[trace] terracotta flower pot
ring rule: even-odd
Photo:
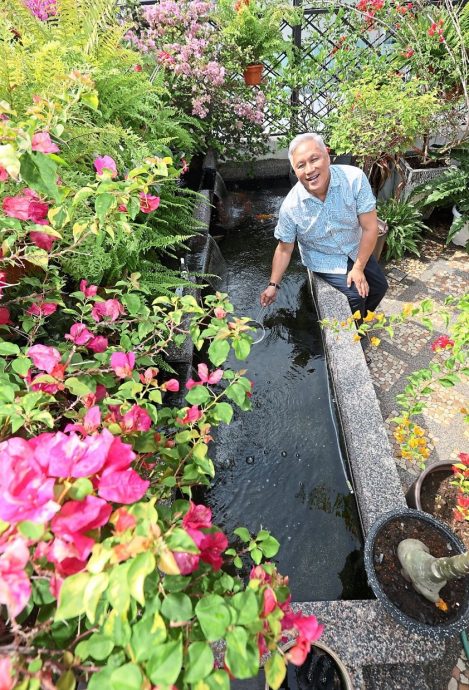
[[[263,64],[251,64],[245,68],[243,73],[245,84],[249,86],[255,86],[260,84],[262,80],[262,76],[264,67]]]
[[[451,468],[453,463],[449,463],[446,461],[440,461],[429,466],[421,473],[417,479],[408,490],[406,494],[406,501],[409,508],[413,508],[419,510],[423,510],[421,499],[422,486],[429,475],[439,472],[448,475],[453,474]]]
[[[453,636],[467,628],[469,619],[469,579],[450,580],[441,591],[441,597],[447,604],[447,611],[443,610],[416,592],[410,583],[403,577],[399,560],[397,556],[397,546],[404,539],[410,538],[419,539],[428,546],[435,557],[452,556],[465,552],[465,547],[447,525],[428,514],[420,511],[399,508],[381,516],[372,527],[365,542],[364,560],[369,583],[375,595],[384,608],[397,622],[416,634],[430,636],[436,639]]]

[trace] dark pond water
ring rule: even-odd
[[[254,533],[262,527],[271,531],[282,544],[277,560],[280,572],[289,575],[294,601],[368,597],[362,560],[362,537],[356,505],[346,474],[330,393],[320,331],[306,282],[306,273],[296,252],[284,279],[276,303],[261,314],[266,331],[264,340],[252,348],[249,358],[243,364],[233,358],[231,366],[238,369],[245,366],[254,385],[252,400],[253,412],[236,414],[231,425],[219,430],[212,452],[217,473],[212,487],[203,497],[214,513],[214,522],[229,532],[242,524]],[[268,182],[265,189],[232,189],[227,213],[219,214],[224,226],[230,228],[219,244],[226,263],[222,288],[228,292],[237,313],[257,318],[259,313],[259,294],[269,281],[271,260],[276,243],[272,235],[276,215],[289,186],[287,180],[276,184]]]

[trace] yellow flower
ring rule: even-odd
[[[384,313],[379,313],[375,315],[375,318],[379,321],[383,321],[385,317]]]
[[[371,321],[375,319],[375,312],[374,312],[368,310],[366,315],[363,320],[366,322],[367,322]]]
[[[403,316],[407,316],[411,315],[413,308],[413,304],[411,303],[406,303],[403,308],[402,310],[402,314]]]
[[[361,339],[359,335],[357,334],[356,333],[353,337],[353,339],[355,342],[359,342]]]
[[[404,450],[401,451],[401,456],[405,459],[410,459],[412,458],[412,454],[408,451]]]
[[[371,337],[370,342],[373,347],[377,347],[380,343],[381,342],[380,338],[375,337]]]
[[[352,315],[353,319],[361,319],[361,314],[360,310],[356,310]]]
[[[418,439],[414,438],[411,438],[409,442],[409,446],[412,448],[416,448],[419,444],[418,443]]]
[[[419,426],[418,425],[414,425],[412,430],[415,435],[418,436],[423,436],[424,434],[424,430]]]
[[[421,453],[421,454],[424,458],[428,458],[430,455],[430,450],[428,448],[424,448],[420,451]]]
[[[426,445],[426,441],[425,438],[418,438],[418,443],[420,446],[424,446]]]

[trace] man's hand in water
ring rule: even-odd
[[[266,307],[272,304],[276,300],[278,289],[273,286],[269,286],[260,294],[260,303],[262,307]]]

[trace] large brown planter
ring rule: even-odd
[[[406,494],[406,501],[409,508],[413,508],[419,510],[423,510],[422,506],[421,497],[422,487],[425,481],[428,477],[436,472],[442,473],[446,476],[453,474],[452,469],[451,470],[453,464],[446,461],[440,461],[429,466],[421,473],[417,479],[408,490]]]
[[[253,86],[260,85],[262,80],[263,71],[264,67],[263,64],[251,64],[245,68],[243,73],[245,84],[249,86]]]

